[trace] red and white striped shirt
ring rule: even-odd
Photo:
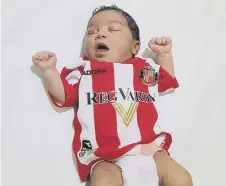
[[[72,68],[64,67],[61,73],[61,78],[64,86],[66,98],[64,104],[59,106],[50,94],[50,96],[54,104],[59,107],[69,107],[73,106],[75,110],[74,126],[75,132],[73,143],[73,150],[77,158],[78,169],[80,178],[82,182],[86,181],[89,172],[93,164],[100,160],[113,160],[119,158],[124,155],[149,155],[155,152],[159,147],[167,152],[171,144],[171,135],[162,131],[155,125],[158,117],[158,115],[154,104],[159,94],[168,90],[179,86],[177,80],[161,67],[152,61],[139,58],[133,58],[124,63],[112,63],[83,60],[81,64]]]

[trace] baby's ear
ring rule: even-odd
[[[139,53],[140,47],[140,41],[134,41],[133,48],[133,54],[136,55]]]

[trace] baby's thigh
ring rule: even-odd
[[[122,186],[123,184],[121,170],[116,164],[110,162],[102,161],[98,163],[92,168],[92,170],[90,174],[90,186]]]
[[[159,180],[157,172],[157,170],[155,162],[153,158],[153,156],[126,156],[122,158],[116,163],[122,170],[122,174],[124,185],[125,186],[136,186],[140,185],[145,186],[158,186],[159,184]]]

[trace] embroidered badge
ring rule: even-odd
[[[79,157],[82,158],[85,156],[86,156],[86,155],[88,151],[92,150],[92,146],[90,141],[88,140],[83,140],[82,142],[82,146],[81,150],[78,154]]]
[[[84,151],[88,150],[92,150],[92,146],[90,141],[88,140],[83,140],[82,143],[82,149],[80,149]]]
[[[150,86],[155,86],[157,83],[159,75],[159,73],[157,73],[155,69],[150,65],[149,64],[147,65],[142,69],[141,69],[139,78],[145,85]]]

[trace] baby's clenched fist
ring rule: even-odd
[[[150,40],[148,44],[151,50],[158,55],[159,54],[166,54],[171,53],[172,46],[172,42],[171,38],[167,37],[166,37],[162,36],[164,37],[159,37],[155,38],[155,37]]]
[[[55,54],[53,52],[43,51],[41,52],[39,52],[32,56],[32,58],[33,64],[43,72],[52,68],[56,66],[57,59]]]

